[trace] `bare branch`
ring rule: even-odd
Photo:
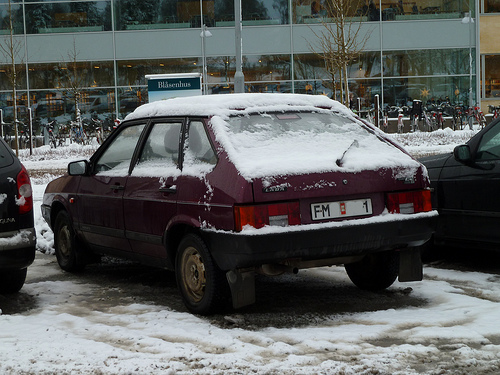
[[[328,17],[320,19],[322,27],[319,32],[310,26],[311,30],[316,37],[316,42],[309,45],[312,52],[324,60],[325,67],[332,77],[332,82],[335,82],[335,78],[337,74],[340,83],[341,99],[347,107],[349,104],[349,93],[347,71],[349,64],[354,60],[359,57],[366,44],[370,34],[361,35],[362,28],[361,26],[362,18],[357,11],[362,3],[358,0],[326,0],[324,7]]]

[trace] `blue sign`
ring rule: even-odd
[[[174,97],[178,97],[202,95],[201,74],[197,73],[190,74],[176,74],[154,75],[146,75],[146,79],[148,80],[148,90],[149,102],[168,99]]]

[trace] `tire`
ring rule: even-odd
[[[366,255],[361,261],[353,263],[345,264],[345,268],[348,275],[352,282],[358,287],[363,290],[376,291],[385,289],[392,285],[398,276],[399,268],[399,254],[395,251],[388,251],[384,252],[374,253]]]
[[[27,273],[27,268],[22,269],[0,269],[0,294],[10,294],[17,293],[24,285]]]
[[[66,211],[62,211],[57,214],[54,231],[54,244],[56,257],[60,267],[64,270],[70,272],[77,272],[83,270],[86,264],[83,250],[81,245],[75,234],[71,220],[67,212]]]
[[[189,311],[195,314],[207,315],[222,311],[226,309],[230,300],[229,286],[224,272],[219,269],[211,256],[207,246],[200,237],[194,234],[187,234],[181,241],[178,248],[176,259],[176,278],[178,287],[185,305]]]

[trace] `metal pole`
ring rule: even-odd
[[[33,136],[32,117],[32,109],[30,108],[28,108],[28,116],[29,134],[29,139],[30,151],[30,155],[33,155]]]
[[[204,23],[202,23],[202,31],[201,35],[202,41],[202,62],[203,76],[202,74],[203,80],[203,94],[207,96],[207,75],[206,58],[206,54],[205,49],[206,51],[206,40],[205,42],[206,36],[206,27]]]
[[[242,27],[241,4],[241,0],[234,0],[235,22],[235,43],[236,65],[236,69],[234,79],[234,93],[244,93],[244,75],[242,69]]]
[[[473,100],[472,93],[473,95],[472,82],[472,38],[471,34],[472,26],[472,20],[471,13],[468,14],[469,32],[469,107],[472,108],[473,106]]]

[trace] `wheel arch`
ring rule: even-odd
[[[170,261],[172,265],[175,265],[178,247],[183,238],[188,234],[195,234],[199,236],[202,240],[206,242],[201,230],[199,226],[193,225],[193,222],[177,222],[177,223],[170,225],[164,233],[163,242],[167,252],[167,257]]]
[[[50,213],[50,226],[53,230],[54,229],[57,216],[61,211],[65,211],[68,212],[68,211],[62,202],[56,200],[52,203]]]

